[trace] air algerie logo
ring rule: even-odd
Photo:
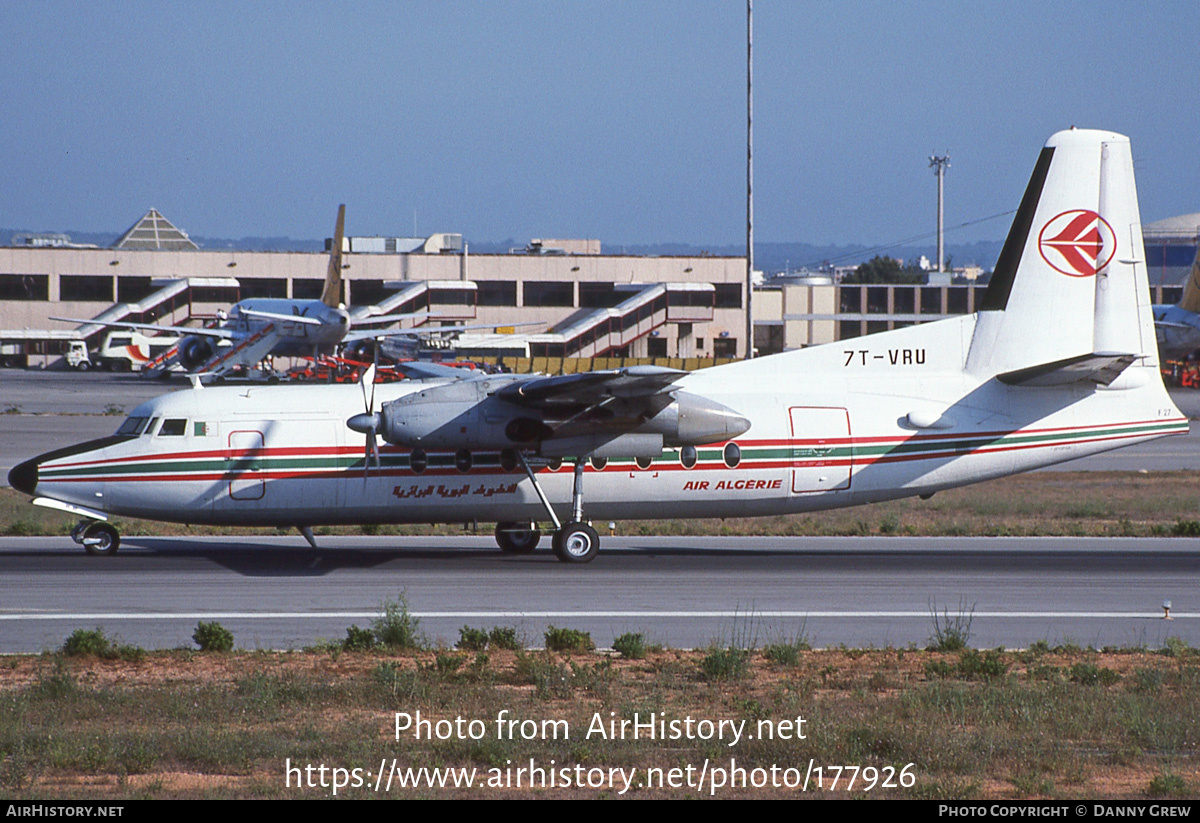
[[[1039,250],[1044,260],[1059,273],[1074,277],[1084,277],[1093,276],[1110,262],[1116,252],[1116,237],[1110,225],[1096,212],[1088,210],[1073,210],[1059,214],[1046,223],[1039,235]]]

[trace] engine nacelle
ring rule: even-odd
[[[214,353],[212,342],[208,337],[198,336],[188,336],[181,341],[178,349],[180,363],[189,371],[200,368],[213,357]]]
[[[379,433],[387,442],[412,448],[435,449],[472,449],[495,450],[531,446],[551,433],[538,412],[508,403],[492,395],[498,385],[512,381],[511,376],[491,380],[470,380],[432,386],[409,394],[385,404],[381,410]]]
[[[654,432],[662,435],[665,445],[675,447],[690,445],[696,446],[733,439],[748,431],[751,425],[749,420],[723,405],[707,398],[680,391],[675,393],[673,401],[636,430],[640,432]]]

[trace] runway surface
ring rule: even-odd
[[[501,556],[491,538],[324,538],[314,551],[299,536],[248,538],[126,538],[116,557],[90,558],[66,538],[0,538],[0,652],[34,652],[58,647],[73,629],[99,626],[147,649],[188,646],[198,620],[219,620],[244,648],[302,648],[322,638],[340,640],[349,625],[369,626],[384,601],[403,595],[431,641],[454,645],[460,627],[516,626],[531,646],[539,646],[549,624],[587,630],[602,647],[624,632],[643,632],[650,641],[682,648],[735,641],[760,645],[803,636],[816,646],[926,646],[940,621],[969,622],[971,646],[1023,647],[1037,640],[1095,646],[1160,646],[1169,635],[1200,646],[1200,545],[1183,539],[1000,538],[646,538],[606,537],[600,557],[588,566],[566,566],[544,551],[524,558]],[[1173,620],[1163,621],[1162,601],[1171,599]]]

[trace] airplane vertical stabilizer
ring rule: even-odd
[[[1011,228],[979,312],[967,361],[968,372],[984,377],[1097,354],[1129,356],[1147,366],[1157,363],[1129,138],[1110,132],[1073,129],[1053,134],[1042,151]]]
[[[330,256],[326,280],[321,299],[323,304],[332,308],[338,308],[340,304],[344,228],[345,204],[339,205],[335,231],[330,250]]]

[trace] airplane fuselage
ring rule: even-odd
[[[744,436],[694,449],[667,448],[654,460],[613,459],[587,465],[587,514],[592,520],[765,515],[836,508],[922,494],[1061,462],[1188,429],[1151,365],[1131,367],[1108,388],[1082,384],[1068,391],[1008,386],[994,379],[975,380],[963,369],[975,316],[880,335],[694,372],[679,381],[678,388],[722,403],[752,421]],[[525,473],[497,452],[431,451],[421,460],[410,449],[382,444],[380,466],[364,471],[364,437],[347,428],[346,420],[364,409],[360,386],[208,388],[170,393],[138,406],[129,419],[144,421],[141,433],[52,453],[15,469],[10,483],[23,490],[108,514],[197,524],[288,525],[545,520],[545,511]],[[555,510],[563,517],[571,511],[571,462],[536,472]],[[428,384],[407,382],[375,386],[380,405]]]
[[[327,306],[318,300],[294,300],[261,298],[242,300],[231,308],[226,325],[248,335],[252,335],[273,324],[280,337],[272,350],[272,354],[284,356],[311,356],[315,348],[323,353],[328,353],[343,339],[349,327],[349,313],[344,309]],[[318,326],[298,320],[278,319],[281,315],[320,321]],[[249,312],[262,312],[258,316]]]

